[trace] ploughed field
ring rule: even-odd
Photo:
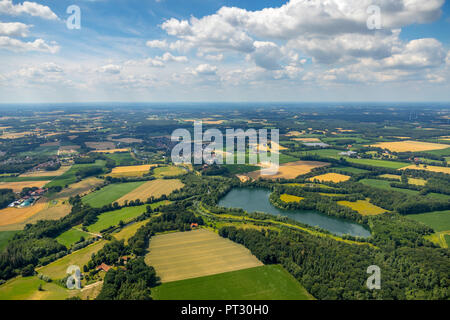
[[[200,277],[255,267],[263,265],[256,257],[252,255],[248,249],[229,240],[221,237],[213,232],[203,229],[193,231],[172,233],[156,236],[151,239],[148,253],[145,259],[146,263],[154,267],[158,275],[163,283],[180,280]]]

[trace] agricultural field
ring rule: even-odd
[[[450,174],[450,167],[429,166],[427,164],[427,166],[420,164],[422,165],[412,165],[405,167],[402,168],[403,170],[407,169],[416,170],[422,170],[434,172]]]
[[[20,175],[19,177],[23,178],[27,178],[46,177],[56,177],[61,175],[67,172],[71,167],[72,166],[61,166],[58,170],[52,171],[47,171],[43,170],[39,171],[25,173]]]
[[[221,237],[215,233],[204,229],[194,231],[171,233],[152,237],[149,248],[149,254],[145,256],[146,263],[154,267],[158,275],[163,283],[180,280],[200,277],[232,271],[261,266],[262,264],[257,258],[252,255],[248,249],[229,240]]]
[[[34,187],[41,188],[50,182],[51,181],[18,181],[14,182],[0,182],[0,189],[11,189],[15,192],[21,192],[23,188],[30,188]]]
[[[386,190],[391,190],[404,193],[410,195],[416,195],[420,192],[419,191],[393,187],[390,186],[391,182],[389,181],[384,180],[368,179],[364,179],[359,181],[359,182],[369,186]]]
[[[54,280],[59,279],[63,279],[66,275],[67,268],[72,265],[77,265],[81,267],[87,263],[91,258],[91,254],[95,253],[101,249],[107,242],[103,240],[100,240],[86,247],[74,252],[43,267],[37,268],[36,272],[43,274],[49,277]]]
[[[69,170],[60,176],[55,178],[51,182],[46,185],[46,187],[50,187],[57,186],[64,187],[77,182],[77,174],[81,169],[91,167],[100,167],[104,168],[106,161],[102,160],[97,160],[95,163],[91,164],[76,164],[72,166]]]
[[[310,178],[307,180],[314,181],[325,182],[329,182],[338,183],[348,181],[351,177],[349,176],[336,173],[328,173],[321,175]]]
[[[57,284],[52,282],[48,283],[40,279],[36,276],[31,277],[18,277],[11,280],[0,286],[0,300],[64,300],[76,294],[75,292],[68,290]],[[42,286],[42,291],[38,290],[39,286]]]
[[[297,202],[297,203],[304,199],[304,198],[292,195],[286,194],[282,194],[281,193],[280,198],[283,202],[289,203],[293,202]]]
[[[35,215],[39,212],[43,210],[47,207],[47,203],[41,199],[38,202],[31,206],[23,208],[7,208],[0,210],[0,227],[5,226],[16,224],[23,222]]]
[[[209,276],[166,283],[153,289],[152,294],[153,298],[157,300],[310,300],[314,298],[280,265],[268,265]]]
[[[402,162],[398,162],[386,160],[370,159],[362,159],[346,158],[347,161],[350,162],[358,164],[368,165],[370,166],[387,168],[396,169],[404,168],[410,165],[410,163]]]
[[[434,231],[439,232],[446,231],[450,231],[450,210],[445,211],[432,212],[420,214],[416,214],[408,215],[407,217],[416,221],[423,223],[428,226],[434,229]]]
[[[253,179],[257,179],[260,177],[273,180],[281,178],[288,179],[294,179],[299,176],[309,173],[312,169],[324,167],[331,165],[329,163],[313,161],[298,161],[294,162],[291,162],[280,165],[277,175],[265,176],[261,176],[261,170],[249,173],[246,175]]]
[[[139,199],[142,201],[146,201],[149,198],[153,196],[155,199],[159,198],[163,195],[170,195],[174,191],[183,188],[184,184],[180,180],[176,179],[159,179],[146,182],[140,185],[136,188],[131,191],[115,201],[122,205],[125,201],[129,201]]]
[[[368,170],[357,168],[352,167],[338,166],[339,167],[334,167],[334,168],[339,170],[342,171],[352,174],[358,174],[370,172]]]
[[[103,230],[108,228],[112,226],[116,226],[122,221],[125,223],[127,223],[141,215],[146,212],[146,205],[141,205],[143,206],[127,207],[114,211],[106,212],[99,215],[97,222],[87,227],[88,231],[94,233],[99,234]],[[168,201],[161,201],[163,202],[154,203],[150,205],[153,209],[161,205],[168,204]]]
[[[181,175],[186,173],[186,170],[180,167],[174,166],[165,166],[167,167],[162,167],[154,168],[153,171],[153,176],[157,178],[172,177]]]
[[[117,183],[108,185],[100,190],[93,192],[87,195],[82,198],[83,203],[91,205],[93,207],[99,208],[105,205],[111,204],[120,198],[137,188],[146,182],[141,181],[139,182]]]
[[[392,152],[418,152],[436,150],[446,149],[450,146],[443,144],[431,143],[418,141],[406,140],[408,141],[385,142],[378,143],[371,146],[377,147],[388,150]]]
[[[104,151],[109,150],[115,149],[116,147],[115,143],[109,141],[104,141],[102,142],[85,142],[85,145],[90,148],[100,152]]]
[[[94,236],[89,233],[85,232],[80,229],[77,229],[73,228],[58,236],[56,239],[59,243],[70,249],[71,245],[77,242],[83,237],[84,239],[88,239],[93,237]]]
[[[114,167],[112,171],[108,176],[120,178],[118,177],[140,177],[149,172],[150,168],[155,166],[157,165],[137,165],[135,166],[130,166]]]
[[[108,156],[106,157],[115,161],[116,166],[129,166],[134,165],[138,162],[131,156],[130,152],[125,152],[121,153],[112,153],[105,155]]]
[[[128,239],[132,237],[137,231],[139,228],[145,225],[149,222],[149,220],[146,220],[142,221],[136,222],[127,226],[123,228],[117,232],[112,234],[115,239],[120,240],[124,240],[126,245],[128,243]]]
[[[357,200],[356,202],[344,201],[338,201],[338,204],[349,207],[364,216],[377,215],[387,212],[388,211],[377,206],[372,204],[367,200]]]
[[[82,180],[82,181],[69,185],[69,187],[63,190],[52,197],[53,198],[69,198],[78,195],[83,196],[90,192],[91,190],[96,188],[97,187],[102,185],[104,181],[101,179],[94,177],[90,177],[88,178]]]

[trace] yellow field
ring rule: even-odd
[[[328,163],[313,161],[295,161],[297,162],[292,162],[280,165],[277,175],[267,176],[261,176],[261,170],[253,172],[247,174],[250,178],[257,179],[260,177],[267,179],[278,179],[282,178],[287,179],[294,179],[299,176],[309,173],[312,169],[322,167],[328,166],[330,164]]]
[[[419,186],[425,186],[425,185],[427,181],[423,179],[411,178],[409,178],[408,181],[409,184],[411,184]]]
[[[149,222],[149,220],[146,220],[134,223],[131,225],[124,228],[118,232],[113,234],[114,238],[118,240],[124,240],[126,245],[128,243],[128,239],[132,237],[136,233],[139,228],[143,226]]]
[[[186,171],[180,167],[174,166],[168,166],[166,167],[159,167],[154,169],[153,171],[153,175],[157,178],[169,177],[178,176],[183,174],[187,172]]]
[[[156,236],[151,239],[149,248],[150,252],[145,258],[146,263],[154,267],[162,282],[168,282],[205,276],[250,268],[263,265],[248,249],[227,239],[221,237],[215,233],[204,229],[193,231],[172,233]]]
[[[22,138],[26,136],[36,135],[36,133],[35,132],[31,132],[27,131],[29,132],[23,132],[9,133],[5,133],[1,135],[0,134],[0,139],[17,139]]]
[[[131,150],[128,148],[123,148],[119,149],[113,149],[97,150],[91,152],[98,153],[117,153],[124,152],[128,152]]]
[[[431,143],[418,141],[406,140],[407,141],[389,142],[381,142],[371,146],[389,150],[393,152],[415,152],[435,150],[446,149],[450,146],[443,144]]]
[[[351,178],[350,176],[334,173],[327,173],[325,174],[313,177],[308,179],[310,181],[314,181],[316,180],[322,182],[332,182],[337,183],[347,181]]]
[[[56,176],[54,177],[59,176],[63,174],[68,171],[71,167],[72,166],[61,166],[58,170],[54,171],[42,171],[30,172],[22,174],[18,177],[44,177],[48,176],[51,177]]]
[[[382,178],[393,179],[401,181],[399,180],[401,180],[401,176],[397,175],[389,174],[384,174],[379,176]]]
[[[366,216],[371,215],[376,215],[384,213],[389,211],[372,204],[367,200],[357,200],[356,202],[344,201],[338,201],[338,204],[349,207],[362,215]]]
[[[281,196],[280,194],[280,199],[284,202],[288,203],[295,202],[299,202],[305,198],[301,197],[300,197],[292,195],[286,194],[282,194]]]
[[[139,165],[137,166],[125,166],[117,167],[113,168],[111,173],[107,175],[113,177],[125,177],[138,176],[142,176],[146,173],[148,173],[151,167],[154,167],[158,165]]]
[[[3,189],[11,189],[15,192],[21,192],[23,188],[30,187],[28,188],[34,187],[38,187],[39,189],[51,181],[22,181],[20,182],[0,182],[0,188]]]
[[[292,131],[288,132],[285,136],[290,137],[300,136],[305,133],[297,131],[296,131]]]
[[[46,208],[47,205],[48,204],[41,200],[32,206],[24,208],[7,208],[0,210],[0,226],[5,226],[22,222],[33,216],[42,210]]]
[[[170,195],[174,190],[181,189],[184,185],[180,180],[174,179],[168,180],[167,178],[162,180],[155,180],[149,181],[143,184],[129,193],[117,200],[118,204],[123,204],[127,200],[129,201],[139,199],[142,201],[147,201],[145,200],[152,196],[158,198],[165,194],[166,195]]]
[[[415,170],[424,170],[428,171],[437,172],[443,173],[450,174],[450,167],[429,166],[424,167],[422,164],[418,166],[417,165],[413,165],[399,169],[400,170],[410,169]]]

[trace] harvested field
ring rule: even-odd
[[[101,142],[85,142],[85,145],[90,148],[98,150],[105,150],[114,149],[116,148],[115,143],[109,141],[105,141]]]
[[[7,208],[0,210],[0,226],[5,226],[22,222],[33,216],[42,210],[46,208],[47,205],[48,204],[41,200],[35,204],[29,207],[23,208]]]
[[[356,202],[344,201],[338,201],[338,204],[349,207],[350,208],[365,216],[382,214],[388,211],[372,204],[369,201],[365,200],[357,200]]]
[[[322,175],[321,175],[310,178],[307,180],[313,181],[318,180],[316,181],[325,182],[330,182],[337,183],[347,181],[352,177],[349,176],[336,173],[327,173]]]
[[[153,175],[157,178],[169,177],[178,176],[186,173],[186,170],[180,167],[174,166],[168,166],[166,167],[159,167],[154,169],[153,172],[154,173]]]
[[[174,190],[181,189],[184,185],[180,180],[176,179],[165,179],[161,180],[155,180],[149,181],[143,184],[120,198],[116,201],[120,204],[123,204],[127,200],[129,201],[139,199],[142,201],[146,201],[149,197],[153,197],[158,198],[165,194],[166,195],[170,195]]]
[[[303,142],[321,142],[321,140],[317,138],[295,138],[291,139],[291,140]]]
[[[443,173],[450,174],[450,167],[429,166],[419,165],[420,166],[415,165],[411,165],[400,169],[403,170],[407,169],[416,170],[423,170],[427,171],[438,172]]]
[[[298,161],[294,162],[290,162],[280,165],[277,175],[267,176],[261,176],[261,170],[253,172],[247,174],[250,178],[257,179],[260,177],[268,179],[277,179],[281,178],[288,179],[294,179],[299,176],[309,173],[312,169],[317,168],[324,167],[330,165],[329,163],[313,161]]]
[[[3,189],[11,189],[15,192],[21,192],[23,188],[30,187],[28,188],[34,187],[38,187],[39,189],[51,181],[46,180],[48,181],[30,181],[10,182],[0,182],[0,188]]]
[[[69,188],[63,190],[59,193],[57,195],[58,198],[67,198],[78,195],[81,197],[85,195],[98,186],[102,185],[103,184],[103,180],[95,177],[91,177],[85,179],[81,181],[70,185]]]
[[[163,283],[168,282],[199,277],[227,272],[255,267],[264,265],[257,258],[252,255],[248,249],[227,239],[221,237],[213,232],[202,229],[194,231],[173,233],[155,236],[151,240],[149,249],[150,253],[146,255],[145,259],[146,263],[154,267],[158,275]]]
[[[52,171],[44,171],[46,170],[31,172],[25,173],[20,175],[19,177],[56,177],[61,175],[68,171],[71,167],[72,166],[61,166],[58,170]]]
[[[3,225],[0,222],[0,231],[18,230],[22,230],[26,224],[30,224],[35,223],[40,220],[58,220],[63,217],[67,215],[71,212],[71,205],[66,201],[59,201],[55,204],[52,204],[53,201],[47,202],[43,199],[41,199],[43,205],[42,206],[38,203],[31,207],[27,208],[9,208],[0,210],[0,217],[3,211],[8,209],[17,216],[19,213],[22,214],[21,218],[16,220],[16,222],[13,222]],[[23,210],[31,209],[34,207],[36,208],[25,214]],[[20,210],[22,211],[13,211],[14,210]]]
[[[392,152],[415,152],[446,149],[450,146],[443,144],[431,143],[418,141],[406,140],[407,141],[387,142],[381,142],[371,146],[389,150]]]
[[[146,173],[148,173],[151,167],[155,167],[157,165],[140,165],[136,166],[128,166],[114,167],[112,171],[108,176],[115,177],[125,177],[138,176],[142,176]]]

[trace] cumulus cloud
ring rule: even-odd
[[[5,23],[0,22],[0,36],[9,36],[20,37],[24,37],[28,36],[29,32],[29,28],[30,26],[19,22],[15,22]]]
[[[199,65],[191,72],[195,75],[216,75],[218,68],[215,66],[214,66],[207,64],[202,64],[200,65]]]
[[[32,42],[26,42],[16,39],[11,38],[6,36],[0,36],[0,48],[6,49],[15,52],[24,52],[33,51],[46,52],[54,54],[58,52],[60,48],[57,44],[49,44],[42,39],[37,39]]]
[[[112,64],[110,64],[100,67],[98,71],[102,73],[115,74],[119,74],[121,71],[121,66]]]
[[[47,6],[39,4],[35,2],[31,2],[27,1],[23,2],[24,3],[13,4],[12,0],[0,0],[0,13],[2,13],[15,16],[23,14],[27,14],[29,15],[38,17],[49,20],[58,20],[58,16]]]

